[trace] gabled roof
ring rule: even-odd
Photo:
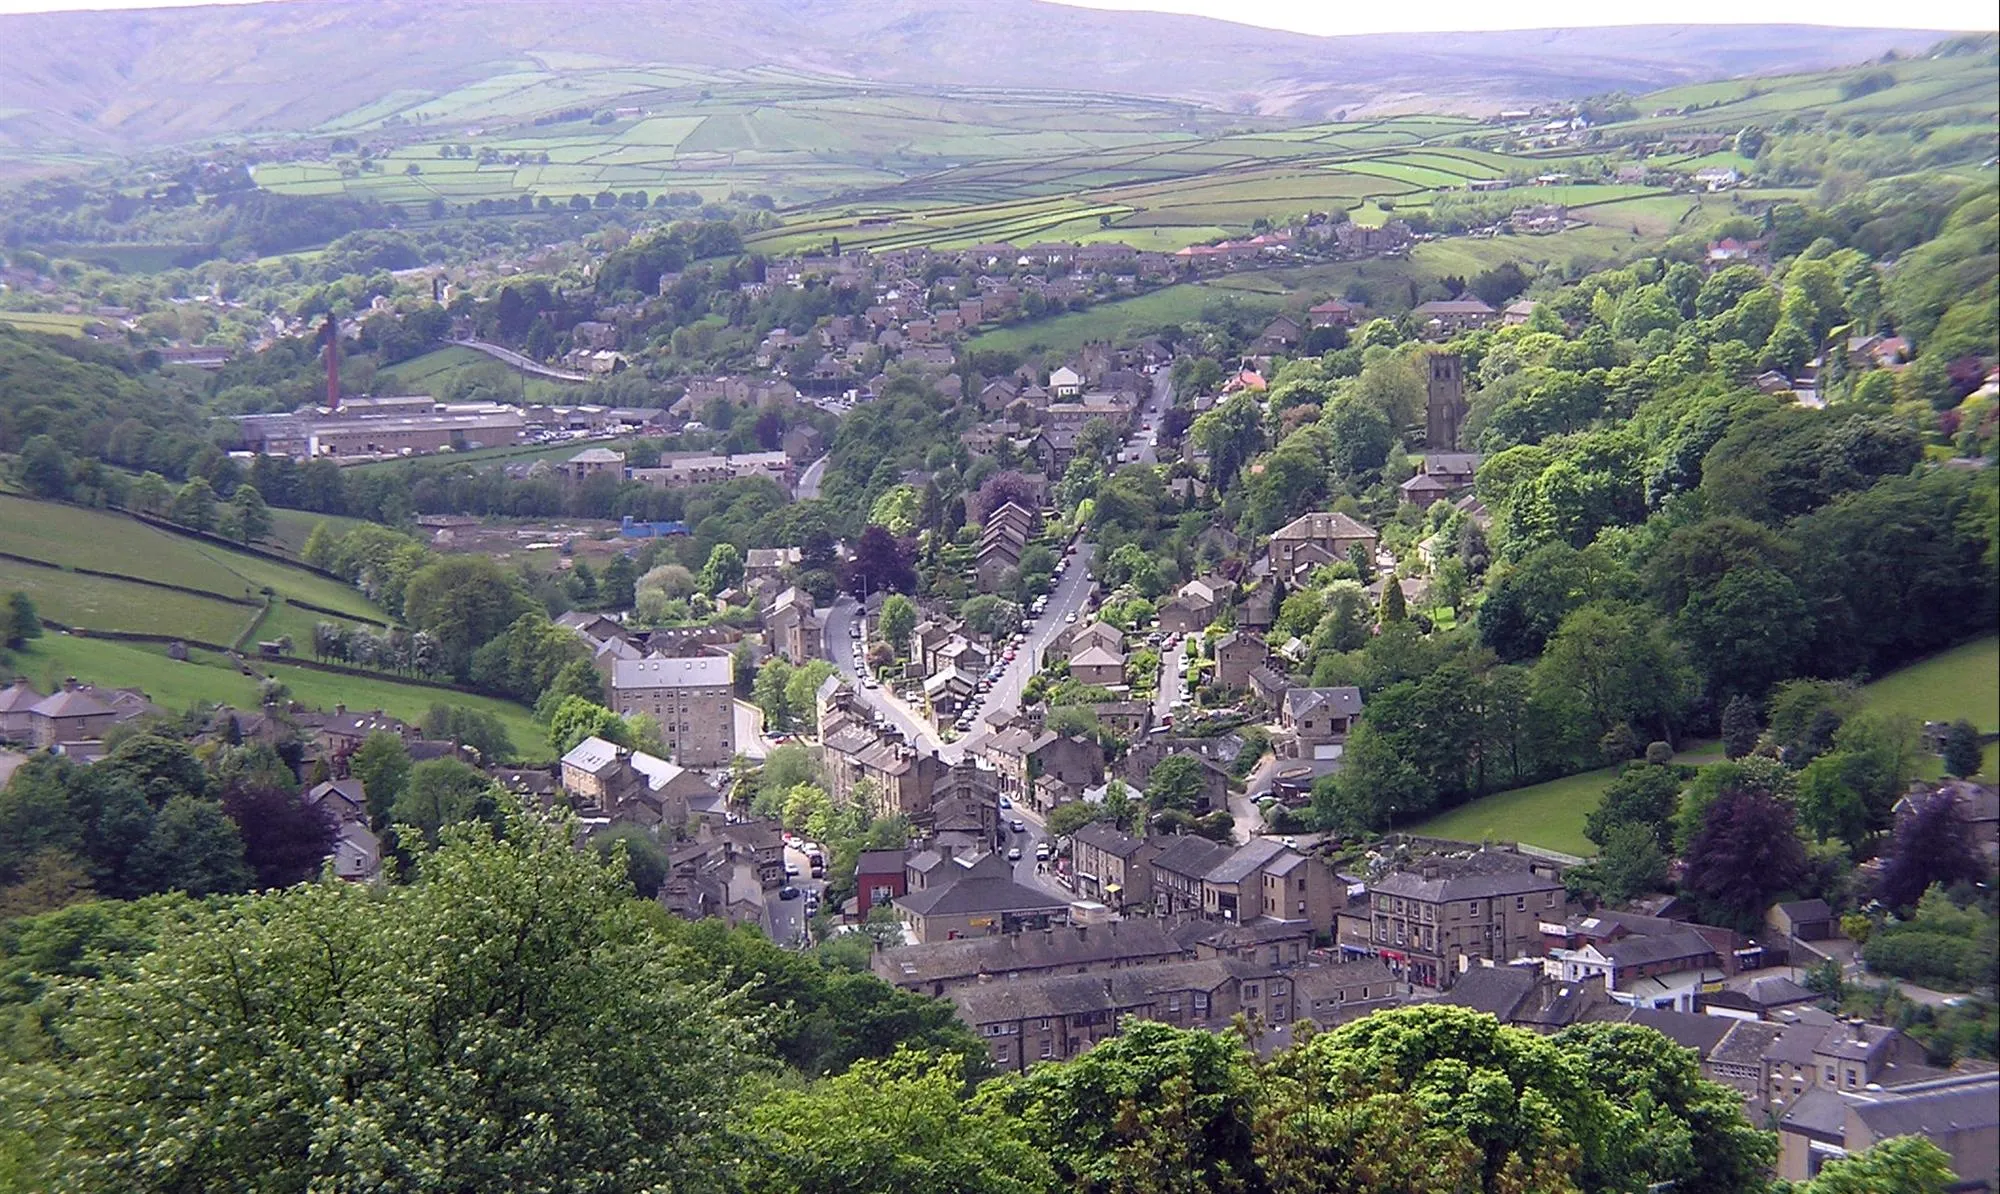
[[[1069,662],[1072,667],[1081,666],[1085,667],[1124,666],[1125,660],[1123,656],[1096,644],[1093,644],[1077,655],[1072,657]]]
[[[305,802],[311,805],[332,807],[338,814],[349,811],[365,813],[367,806],[365,788],[361,780],[353,778],[324,781],[308,790]]]
[[[50,718],[61,718],[103,716],[112,714],[115,710],[85,690],[79,688],[60,690],[42,699],[31,707],[30,712],[35,715]]]
[[[1319,540],[1378,539],[1378,534],[1374,529],[1343,513],[1335,512],[1309,512],[1271,534],[1274,540]]]
[[[706,781],[690,770],[642,751],[634,751],[630,757],[632,767],[647,778],[648,789],[655,792],[662,791],[676,782],[685,778],[704,788],[708,787]]]
[[[1206,838],[1189,835],[1179,835],[1163,848],[1152,864],[1155,869],[1191,877],[1203,877],[1229,854],[1229,848]]]
[[[563,756],[561,762],[566,767],[573,767],[593,775],[597,774],[617,760],[619,748],[613,743],[595,736],[590,736],[579,743]]]
[[[29,710],[43,699],[42,695],[29,686],[26,680],[18,680],[11,685],[0,690],[0,713],[20,712]]]
[[[1114,857],[1129,859],[1135,856],[1143,847],[1145,843],[1124,833],[1108,822],[1087,823],[1072,834],[1072,841],[1079,844],[1085,844]]]
[[[916,915],[925,916],[1065,910],[1068,901],[1016,883],[1012,878],[991,878],[967,878],[897,897],[895,902]]]
[[[1290,688],[1285,691],[1283,701],[1286,714],[1295,719],[1325,708],[1336,714],[1351,717],[1359,716],[1362,709],[1362,697],[1359,687],[1343,686],[1324,688]]]
[[[1397,869],[1369,885],[1370,892],[1433,902],[1476,899],[1563,890],[1562,882],[1534,872],[1525,859],[1500,851],[1482,850],[1464,858],[1443,857],[1421,860],[1411,865],[1418,869]],[[1426,866],[1436,867],[1436,877],[1426,877],[1421,870]]]
[[[1526,998],[1536,985],[1538,974],[1520,967],[1504,966],[1475,966],[1459,977],[1448,992],[1439,998],[1438,1002],[1491,1014],[1505,1021]]]
[[[1216,883],[1239,883],[1267,867],[1282,856],[1292,851],[1280,841],[1259,837],[1240,847],[1212,867],[1204,876],[1205,881]]]

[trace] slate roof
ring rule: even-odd
[[[1052,975],[964,987],[947,995],[958,1006],[960,1018],[971,1025],[1097,1012],[1112,1012],[1154,1004],[1168,992],[1188,990],[1215,991],[1244,969],[1240,964],[1211,960],[1134,967],[1101,974]]]
[[[1290,851],[1281,841],[1260,837],[1238,848],[1211,868],[1204,876],[1205,881],[1219,884],[1240,883],[1272,862]]]
[[[906,856],[903,850],[872,850],[859,852],[856,869],[857,874],[876,874],[901,873],[905,868]]]
[[[1893,1136],[1927,1134],[1952,1127],[1961,1132],[1991,1129],[2000,1124],[2000,1075],[1990,1074],[1955,1082],[1924,1083],[1920,1088],[1890,1088],[1871,1101],[1865,1097],[1851,1100],[1854,1113],[1878,1140]]]
[[[1154,869],[1192,877],[1203,877],[1229,853],[1228,848],[1206,838],[1190,835],[1181,835],[1175,837],[1152,862]]]
[[[1532,991],[1539,977],[1536,972],[1519,967],[1497,966],[1492,967],[1476,966],[1459,976],[1450,991],[1439,997],[1438,1002],[1491,1014],[1504,1021],[1510,1018],[1514,1010]]]
[[[1725,1017],[1708,1017],[1731,1019],[1733,1026],[1716,1048],[1708,1056],[1711,1064],[1758,1068],[1770,1047],[1784,1031],[1783,1026],[1756,1021],[1735,1020]]]
[[[1010,878],[967,878],[945,885],[908,893],[894,901],[916,915],[926,916],[1059,910],[1067,909],[1067,901],[1017,883]]]
[[[1435,864],[1438,872],[1436,878],[1425,878],[1420,870],[1399,869],[1370,884],[1371,892],[1430,902],[1465,900],[1562,890],[1562,882],[1532,872],[1525,859],[1501,851],[1483,850],[1464,858],[1437,857],[1414,865]]]
[[[1630,936],[1596,946],[1598,951],[1619,967],[1633,967],[1674,960],[1711,957],[1715,952],[1714,947],[1698,934],[1688,931]]]
[[[88,717],[109,715],[115,711],[111,707],[91,694],[79,688],[58,691],[34,704],[29,711],[35,715],[50,718]]]
[[[622,690],[667,688],[728,687],[732,682],[732,660],[725,655],[671,659],[652,658],[637,660],[617,660],[613,666],[613,688]]]
[[[1143,842],[1120,831],[1112,823],[1099,821],[1089,823],[1078,829],[1072,836],[1072,842],[1091,846],[1111,856],[1128,859],[1136,855],[1143,846]]]
[[[0,713],[25,711],[30,709],[45,698],[28,685],[25,680],[19,680],[0,691]]]
[[[969,979],[981,975],[1003,976],[1075,966],[1181,958],[1191,952],[1177,941],[1159,920],[1138,919],[1093,926],[1082,932],[1073,927],[971,938],[898,947],[883,951],[875,970],[893,982],[937,982]]]
[[[618,748],[615,744],[595,736],[585,738],[562,757],[563,765],[577,768],[594,775],[617,760]]]
[[[1124,657],[1111,651],[1100,645],[1094,644],[1069,660],[1071,666],[1095,667],[1114,666],[1122,667],[1125,662]]]
[[[1286,691],[1283,698],[1286,714],[1294,720],[1325,707],[1342,716],[1358,717],[1362,709],[1362,696],[1359,687],[1344,686],[1325,688],[1291,688]]]
[[[1343,513],[1335,512],[1310,512],[1272,533],[1272,539],[1309,540],[1334,539],[1375,539],[1379,537],[1374,529]]]
[[[1723,1040],[1738,1021],[1725,1017],[1702,1015],[1657,1008],[1632,1008],[1627,1023],[1653,1028],[1681,1046],[1692,1050],[1705,1059]]]

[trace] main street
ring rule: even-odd
[[[1177,637],[1161,646],[1161,668],[1158,688],[1153,705],[1153,725],[1166,725],[1166,719],[1181,700],[1186,658],[1184,651],[1185,643]]]
[[[865,688],[862,669],[854,660],[854,645],[867,643],[864,626],[864,637],[853,637],[851,628],[857,620],[865,617],[859,603],[843,592],[822,616],[825,653],[841,675],[851,683],[859,701],[863,706],[880,713],[922,751],[936,753],[952,762],[957,756],[925,718],[897,697],[885,686]]]
[[[1026,682],[1040,669],[1049,647],[1066,626],[1082,623],[1095,583],[1088,578],[1095,546],[1079,541],[1058,578],[1043,614],[1028,625],[1026,638],[1013,661],[1006,664],[1002,674],[979,704],[974,728],[956,744],[961,752],[977,749],[993,732],[985,717],[998,710],[1018,710]]]
[[[1157,452],[1160,428],[1166,412],[1172,405],[1173,389],[1170,369],[1161,368],[1154,374],[1153,389],[1138,411],[1138,425],[1133,429],[1126,446],[1131,459],[1143,464],[1154,465],[1159,463]]]

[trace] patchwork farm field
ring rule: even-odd
[[[0,559],[0,591],[26,593],[42,616],[65,625],[100,630],[183,636],[217,644],[231,644],[260,611],[258,606],[235,605],[216,599],[130,582],[85,575]]]
[[[87,316],[32,312],[0,311],[0,325],[6,325],[22,331],[77,337],[82,336],[84,327],[92,321]]]
[[[203,702],[253,708],[259,699],[259,678],[242,674],[220,655],[196,649],[185,662],[171,660],[159,648],[52,632],[13,657],[17,670],[44,692],[71,676],[99,685],[141,688],[153,702],[173,711]],[[294,700],[307,707],[328,710],[339,704],[355,710],[378,709],[407,721],[419,720],[433,704],[443,704],[494,713],[506,728],[521,761],[544,761],[555,757],[545,733],[524,708],[506,701],[377,677],[360,677],[259,660],[253,666],[288,686]]]
[[[340,582],[287,564],[163,530],[124,515],[0,495],[0,552],[40,562],[46,567],[0,558],[0,589],[20,589],[30,594],[43,614],[63,624],[97,630],[183,636],[215,643],[232,643],[258,618],[257,633],[272,637],[287,632],[300,642],[319,619],[386,627],[390,619],[356,590]],[[269,588],[281,602],[259,618],[264,590]],[[76,567],[114,573],[129,580],[79,574]],[[329,614],[296,607],[298,600],[336,612]]]

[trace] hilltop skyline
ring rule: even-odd
[[[1602,10],[1570,13],[1561,24],[1536,19],[1540,10],[1516,10],[1453,0],[1435,5],[1389,9],[1345,8],[1333,12],[1317,0],[1044,0],[1048,3],[1110,11],[1166,13],[1204,17],[1237,24],[1318,36],[1382,33],[1468,32],[1626,26],[1667,22],[1682,25],[1797,24],[1837,28],[1884,28],[1986,31],[1996,28],[1994,7],[1976,0],[1918,0],[1889,9],[1852,0],[1817,3],[1807,0],[1786,0],[1747,7],[1724,0],[1690,0],[1667,11]],[[286,2],[273,0],[0,0],[0,14],[98,10],[134,10]]]

